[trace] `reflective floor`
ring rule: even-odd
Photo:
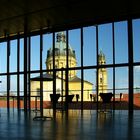
[[[51,116],[52,118],[53,119],[48,119],[44,121],[39,120],[35,121],[32,119],[36,116],[34,115],[39,115],[39,111],[37,114],[33,111],[30,113],[25,114],[23,110],[19,111],[18,113],[16,109],[10,109],[9,113],[6,109],[0,109],[0,139],[4,140],[7,139],[14,139],[14,140],[18,139],[22,140],[26,139],[45,140],[129,140],[127,139],[134,140],[140,140],[140,111],[134,111],[133,115],[128,115],[128,111],[124,110],[118,110],[113,113],[106,113],[98,112],[98,114],[96,110],[89,111],[91,110],[85,110],[82,112],[79,110],[70,110],[67,112],[63,111],[58,111],[55,113],[52,112],[52,110],[44,110],[44,116]]]

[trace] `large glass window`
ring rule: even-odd
[[[23,38],[16,40],[10,40],[10,45],[6,42],[0,42],[0,77],[1,95],[7,95],[11,94],[23,96],[26,98],[26,95],[31,92],[31,96],[37,96],[41,90],[40,81],[43,80],[43,94],[46,101],[50,100],[49,94],[54,93],[52,92],[61,93],[63,89],[65,94],[68,88],[68,94],[79,94],[79,101],[91,101],[89,94],[96,95],[101,92],[110,92],[115,93],[115,101],[118,100],[120,93],[123,93],[122,99],[126,108],[128,107],[129,100],[128,97],[132,98],[130,91],[131,91],[132,87],[129,87],[130,83],[133,87],[132,81],[133,79],[134,87],[134,105],[135,103],[135,95],[139,93],[139,72],[140,58],[139,51],[140,53],[139,40],[139,31],[140,19],[133,19],[133,51],[134,57],[130,56],[128,52],[128,46],[131,47],[128,41],[128,25],[131,22],[123,21],[117,22],[97,25],[63,31],[56,32],[43,34],[43,40],[39,34],[35,36],[27,37],[27,40]],[[43,77],[50,81],[44,81],[43,79],[39,79],[32,82],[33,78],[41,78],[39,74],[43,73]],[[134,67],[134,72],[131,77],[131,75],[129,72],[129,68],[131,68]],[[9,77],[10,81],[10,89],[8,89],[8,81],[7,81]],[[130,66],[129,61],[134,59],[134,62],[132,61]],[[56,77],[54,77],[53,72],[56,72]],[[9,55],[8,52],[9,47],[10,48]],[[27,57],[27,65],[26,62],[26,58],[23,57]],[[74,99],[76,102],[76,95]],[[39,71],[42,69],[43,67],[43,71]],[[132,78],[134,73],[134,79]],[[20,93],[16,92],[19,90]],[[26,47],[27,47],[27,52],[26,52]],[[23,45],[28,44],[25,46]]]

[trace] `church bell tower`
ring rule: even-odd
[[[99,95],[101,93],[107,93],[107,69],[105,68],[99,68],[98,71],[98,91]],[[98,58],[99,62],[97,63],[100,65],[98,66],[106,64],[105,56],[101,50],[98,56],[99,60]]]

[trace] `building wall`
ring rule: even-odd
[[[70,94],[74,94],[75,95],[74,99],[76,102],[76,94],[79,94],[79,100],[81,100],[81,82],[70,82],[69,85]],[[83,94],[83,100],[86,101],[90,101],[90,95],[92,92],[93,86],[92,88],[93,85],[87,82],[84,82],[83,85],[84,85]]]
[[[51,81],[44,81],[43,84],[43,97],[44,101],[50,101],[50,94],[54,93],[53,92],[53,82]],[[75,95],[73,101],[76,101],[76,94],[79,94],[79,102],[81,99],[81,82],[69,82],[69,94],[73,94]],[[92,92],[92,84],[88,83],[89,82],[84,82],[83,96],[83,100],[86,101],[90,101],[90,95]],[[34,96],[39,96],[40,94],[38,90],[40,89],[40,82],[38,81],[31,81],[31,95]],[[61,94],[62,93],[61,90],[62,89],[61,82],[62,82],[61,79],[57,79],[56,82],[56,90],[57,94]],[[63,95],[65,95],[65,83],[62,84],[64,84],[63,87]],[[31,100],[35,100],[35,97],[32,97]],[[61,99],[58,100],[61,101]]]
[[[62,68],[66,68],[66,56],[62,56],[58,55],[60,56],[55,56],[55,68],[61,69]],[[69,56],[68,62],[70,69],[72,67],[76,67],[76,59],[73,57]],[[46,61],[46,65],[47,69],[53,69],[53,57],[49,57]],[[76,71],[75,70],[71,70],[70,72],[69,70],[69,77],[72,77],[76,75]],[[61,71],[59,71],[55,74],[59,77],[62,78],[62,74]],[[63,70],[63,77],[65,80],[65,73]],[[49,74],[53,74],[53,72],[49,72]]]
[[[53,92],[53,81],[43,81],[43,100],[46,101],[50,101],[50,94],[54,93]],[[40,89],[40,82],[38,81],[31,81],[31,96],[37,96],[39,93],[38,94],[38,89]],[[56,84],[57,82],[56,86],[56,90],[57,94],[59,93],[60,95],[61,87],[61,79],[56,79]],[[34,98],[34,97],[30,99],[33,100],[34,100]]]

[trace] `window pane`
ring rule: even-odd
[[[23,39],[20,39],[20,71],[23,71],[24,65],[24,46]]]
[[[24,78],[23,80],[24,75],[22,74],[20,74],[20,96],[23,96],[24,94]]]
[[[16,72],[17,70],[17,40],[12,40],[10,43],[10,72]]]
[[[128,68],[126,67],[123,68],[116,68],[115,71],[115,78],[116,82],[115,80],[116,93],[121,93],[119,92],[128,93]]]
[[[90,69],[88,70],[84,70],[84,84],[83,82],[84,86],[84,92],[83,90],[84,97],[83,95],[84,99],[82,100],[86,101],[89,101],[94,100],[90,98],[92,97],[93,98],[96,94],[96,89],[95,91],[96,85],[96,70],[94,69]]]
[[[40,78],[40,74],[38,73],[34,73],[36,74],[31,74],[31,78],[30,82],[31,86],[31,96],[37,96],[38,92],[39,89],[40,91],[40,80],[41,82]]]
[[[135,92],[140,92],[140,88],[139,90],[140,86],[140,66],[135,66],[134,69],[134,84]]]
[[[104,25],[99,25],[98,28],[98,36],[99,34],[98,40],[99,44],[98,42],[99,46],[98,45],[99,49],[99,53],[101,51],[105,54],[106,58],[106,62],[107,64],[111,64],[113,63],[112,59],[113,61],[113,54],[112,39],[112,24],[102,24]]]
[[[83,60],[84,66],[87,66],[96,65],[96,28],[92,26],[91,27],[87,27],[83,29],[83,45],[84,43],[83,50]]]
[[[134,62],[140,62],[140,53],[139,55],[140,49],[140,39],[139,41],[140,35],[140,19],[135,19],[137,20],[133,20],[133,41],[134,55]]]
[[[7,97],[6,99],[7,93],[7,76],[0,76],[0,82],[1,80],[0,87],[0,96],[6,96],[4,97],[0,97],[0,104],[1,106],[0,107],[7,107]]]
[[[129,91],[128,86],[128,68],[126,67],[122,67],[124,68],[116,68],[115,71],[115,94],[116,94],[120,95],[118,94],[122,93],[122,97],[121,101],[122,99],[121,109],[128,109],[128,89]]]
[[[10,96],[17,96],[17,75],[11,75],[10,78]]]
[[[135,66],[134,69],[134,101],[133,99],[134,103],[134,109],[140,109],[140,95],[139,97],[140,91],[140,66]]]
[[[33,36],[35,37],[31,37],[31,70],[39,70],[40,68],[40,36]]]
[[[75,55],[76,61],[76,63],[77,61],[76,66],[81,66],[81,37],[80,32],[81,34],[80,29],[75,29],[77,30],[70,30],[69,33],[69,43],[70,45],[73,50],[74,52],[75,50]]]
[[[66,32],[64,31],[60,31],[62,32],[56,32],[55,35],[55,51],[54,49],[55,57],[55,64],[54,68],[57,69],[66,68],[67,62],[68,61],[67,58],[67,41]],[[56,74],[59,78],[60,76],[60,72],[57,72]],[[53,69],[53,63],[51,63],[52,67]],[[68,46],[68,50],[69,48],[71,46]],[[52,53],[53,55],[53,52],[49,52]]]
[[[78,101],[81,101],[81,70],[76,70],[76,76],[71,78],[69,78],[69,94],[74,94],[74,99],[72,100],[76,101],[77,100],[76,96],[77,97],[76,95],[78,95]],[[69,71],[70,73],[72,72],[70,71]]]
[[[42,53],[43,56],[42,61],[42,65],[44,70],[49,69],[50,69],[49,65],[47,65],[47,62],[46,64],[48,56],[49,54],[48,55],[49,51],[48,53],[49,49],[53,48],[52,41],[52,34],[46,34],[44,35],[43,36],[43,55]]]
[[[115,25],[115,63],[128,63],[128,39],[127,26],[127,22],[123,21],[125,22],[116,22]]]
[[[111,92],[113,93],[113,68],[108,68],[106,69],[107,71],[107,88],[108,90],[106,91]]]
[[[7,76],[0,76],[0,82],[1,80],[0,87],[0,95],[7,95]]]
[[[7,44],[5,41],[4,43],[0,43],[0,72],[2,73],[6,73],[7,71]]]

